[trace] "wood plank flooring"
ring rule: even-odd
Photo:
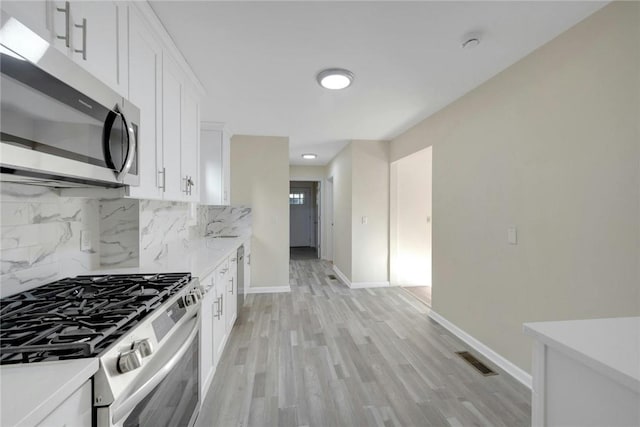
[[[223,355],[197,421],[196,426],[380,426],[530,426],[530,391],[484,360],[500,375],[485,378],[456,355],[454,351],[469,350],[464,344],[427,317],[428,307],[400,288],[350,289],[340,282],[327,277],[332,272],[330,263],[317,260],[293,260],[290,267],[291,293],[249,295]]]

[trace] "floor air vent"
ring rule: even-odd
[[[455,353],[462,358],[482,374],[482,375],[487,376],[497,375],[497,372],[494,371],[487,366],[470,353],[466,351],[460,351]]]
[[[330,280],[337,280],[336,276],[331,274],[327,276]]]

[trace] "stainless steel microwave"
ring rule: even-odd
[[[1,71],[0,92],[0,130],[1,134],[0,153],[1,180],[7,182],[20,182],[59,187],[98,186],[110,187],[135,186],[139,184],[137,147],[136,140],[139,133],[140,112],[135,106],[89,73],[16,19],[2,12],[0,32],[0,67]]]

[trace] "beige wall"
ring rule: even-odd
[[[531,341],[522,334],[522,322],[640,315],[640,27],[640,3],[632,2],[609,5],[392,142],[391,155],[394,160],[433,144],[433,306],[435,311],[525,370],[530,370]],[[511,225],[518,226],[518,245],[507,245],[507,229]]]
[[[326,177],[326,166],[302,166],[293,165],[289,166],[290,180],[306,180],[313,181],[324,180]]]
[[[390,205],[392,216],[390,220],[390,247],[394,249],[390,260],[390,276],[392,285],[419,286],[432,286],[432,256],[431,249],[432,233],[430,219],[432,215],[432,148],[428,147],[401,159],[391,164],[390,194],[391,198]]]
[[[389,246],[389,141],[353,141],[334,158],[327,168],[328,179],[333,179],[334,205],[334,263],[351,282],[363,285],[388,283]],[[363,224],[363,217],[367,217],[366,224]]]
[[[355,283],[381,283],[388,282],[389,256],[389,141],[351,141],[353,176],[352,186],[352,272],[351,281]],[[366,224],[362,222],[363,217],[367,217]]]
[[[250,136],[234,135],[231,141],[231,205],[251,205],[253,222],[252,255],[252,287],[289,286],[289,207],[288,203],[289,185],[289,147],[288,138],[282,137]]]
[[[333,263],[340,271],[350,279],[352,276],[352,147],[350,143],[331,161],[327,168],[327,176],[333,183],[333,241]]]

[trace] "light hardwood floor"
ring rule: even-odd
[[[197,421],[197,426],[443,426],[530,426],[530,391],[503,372],[496,376],[484,377],[456,355],[455,351],[468,349],[464,344],[426,316],[429,308],[400,288],[386,288],[351,290],[337,280],[329,280],[328,275],[333,274],[330,263],[316,260],[293,260],[290,269],[292,293],[249,295],[239,320],[234,328]]]

